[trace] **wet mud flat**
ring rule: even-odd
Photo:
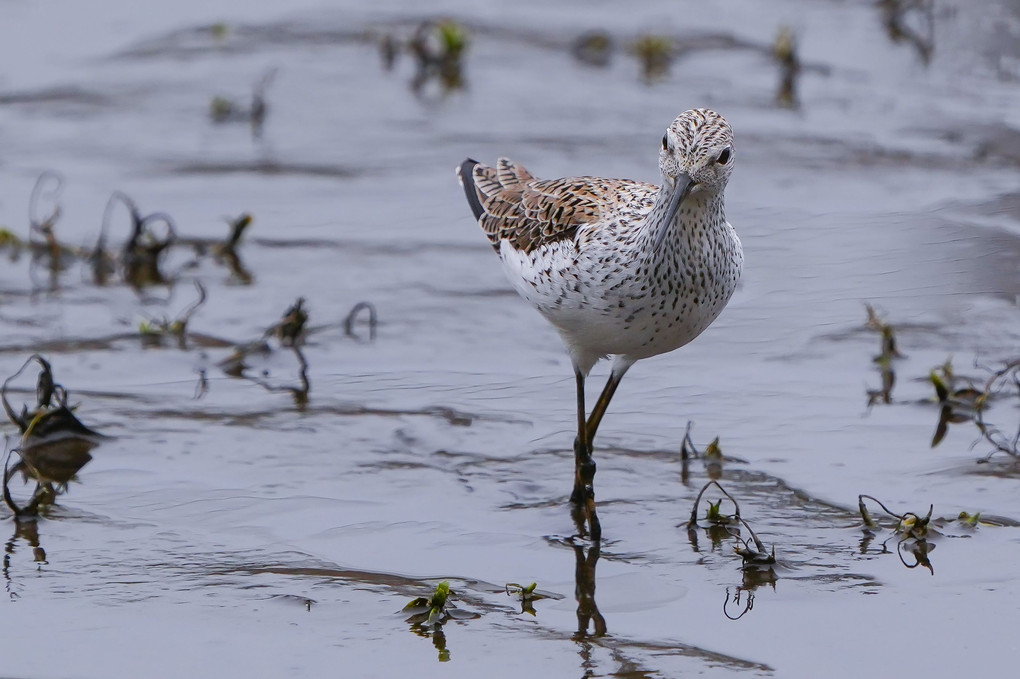
[[[40,390],[38,361],[9,381],[7,451],[49,442],[39,424],[66,405],[81,426],[103,436],[69,477],[11,451],[5,553],[4,676],[312,675],[341,668],[356,676],[680,676],[857,676],[876,669],[945,677],[1010,667],[1015,651],[1020,466],[1010,452],[1020,405],[1009,366],[1020,354],[1016,130],[1010,6],[989,1],[980,17],[963,3],[790,3],[733,3],[726,15],[693,4],[681,22],[672,2],[632,11],[574,3],[511,19],[498,4],[446,4],[427,16],[418,9],[184,6],[117,23],[67,3],[5,4],[0,49],[26,56],[0,75],[0,226],[14,239],[0,242],[0,377],[13,376],[33,353],[45,359],[63,392]],[[741,289],[713,327],[687,348],[633,367],[595,441],[602,544],[581,539],[569,508],[573,379],[555,333],[510,291],[450,171],[464,157],[509,155],[542,177],[581,173],[653,180],[660,131],[681,109],[716,107],[736,129],[737,164],[726,212],[743,239],[748,264]],[[48,167],[64,181],[44,183],[33,203],[33,185]],[[54,41],[63,20],[79,25],[78,37]],[[47,482],[58,496],[26,512]],[[229,247],[242,216],[253,217]]]

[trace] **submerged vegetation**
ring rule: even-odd
[[[19,370],[5,380],[0,388],[0,401],[10,421],[15,424],[21,434],[17,447],[10,450],[4,464],[3,481],[3,499],[16,517],[34,517],[41,507],[55,503],[57,496],[65,491],[77,474],[92,458],[90,451],[99,445],[104,436],[84,425],[77,419],[68,403],[69,394],[65,387],[54,380],[50,362],[41,356],[32,354]],[[34,361],[40,367],[35,388],[36,404],[31,410],[24,404],[19,414],[7,399],[10,386]],[[30,500],[23,506],[18,506],[14,500],[9,487],[12,476],[18,472],[25,481],[34,481],[36,485]],[[12,455],[18,455],[14,465],[10,465]]]
[[[438,661],[443,662],[449,661],[451,657],[443,627],[450,620],[465,620],[479,617],[479,614],[459,609],[453,602],[453,594],[449,582],[444,580],[438,583],[431,596],[415,598],[402,608],[402,613],[410,613],[406,621],[411,624],[411,631],[420,636],[431,637],[438,653]]]
[[[670,67],[674,57],[672,41],[667,37],[656,35],[646,35],[638,38],[631,46],[631,50],[639,62],[643,79],[649,83],[668,75]]]
[[[934,505],[929,506],[927,513],[923,516],[909,511],[902,514],[897,514],[888,509],[882,502],[868,495],[860,495],[858,499],[860,512],[864,525],[865,536],[861,544],[861,553],[867,553],[873,549],[869,545],[875,539],[880,526],[872,517],[864,500],[870,500],[878,505],[886,515],[898,519],[891,535],[879,545],[878,553],[888,553],[888,541],[896,539],[896,554],[905,566],[912,569],[921,566],[927,569],[934,576],[934,569],[928,556],[936,546],[928,539]]]
[[[974,423],[979,435],[978,442],[983,441],[993,449],[977,461],[986,462],[993,456],[1000,453],[1020,460],[1020,417],[1015,425],[1004,429],[988,421],[986,417],[991,405],[998,400],[1020,405],[1020,358],[1006,359],[995,367],[974,365],[985,373],[984,379],[959,374],[950,358],[930,371],[925,379],[934,390],[934,401],[939,407],[939,415],[931,443],[933,449],[944,441],[951,424]],[[872,359],[880,370],[882,385],[880,389],[867,389],[868,406],[893,403],[892,392],[897,380],[893,362],[904,357],[898,349],[896,328],[893,324],[881,318],[877,311],[868,303],[866,329],[878,333],[880,338],[880,352]],[[926,400],[921,403],[928,406],[933,400]]]
[[[950,359],[929,374],[929,379],[935,391],[935,396],[940,409],[939,420],[931,444],[933,448],[941,443],[951,423],[974,422],[982,439],[993,448],[990,453],[979,461],[988,461],[994,454],[1001,453],[1020,460],[1020,417],[1015,427],[1005,430],[985,420],[985,414],[993,400],[1006,399],[1020,406],[1020,358],[1005,361],[998,368],[984,368],[989,375],[982,385],[974,380],[958,376]]]
[[[798,107],[797,88],[797,81],[801,68],[797,50],[796,39],[792,29],[786,26],[782,26],[777,34],[773,47],[773,55],[780,68],[780,82],[777,92],[776,99],[778,106],[786,108],[794,108]]]
[[[724,535],[733,538],[737,543],[734,547],[734,551],[742,560],[742,569],[769,569],[776,564],[775,549],[774,545],[768,550],[747,522],[740,514],[739,504],[723,487],[717,480],[711,480],[702,487],[695,500],[687,525],[689,539],[696,552],[698,548],[697,528],[701,528],[697,514],[703,496],[708,489],[713,487],[725,496],[714,502],[708,502],[703,520],[707,525],[706,529],[712,539],[713,547],[717,547]],[[732,503],[733,514],[723,513],[722,506],[724,499]],[[740,526],[747,530],[749,537],[744,539],[740,535]]]
[[[409,36],[403,39],[388,31],[378,36],[377,42],[384,71],[392,71],[401,53],[408,53],[414,65],[414,74],[409,83],[410,90],[420,97],[425,96],[429,85],[437,82],[440,94],[444,95],[465,88],[464,66],[466,53],[470,43],[468,31],[464,25],[452,19],[421,21]]]
[[[250,104],[246,106],[238,101],[219,95],[212,98],[209,108],[209,115],[212,122],[216,124],[233,123],[246,123],[250,125],[253,137],[257,138],[261,137],[269,108],[266,97],[266,93],[276,76],[276,68],[267,69],[253,86]]]

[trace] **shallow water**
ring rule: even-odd
[[[28,198],[39,171],[52,167],[66,177],[56,235],[70,246],[92,246],[110,192],[124,190],[146,212],[167,211],[185,238],[223,239],[226,216],[256,216],[239,252],[254,281],[244,286],[210,258],[178,246],[164,264],[178,282],[139,294],[118,280],[99,288],[80,261],[53,277],[27,254],[0,264],[0,376],[12,375],[33,350],[47,356],[84,424],[109,435],[55,506],[36,521],[8,521],[2,675],[15,677],[236,676],[467,676],[806,676],[904,672],[944,678],[1011,667],[1016,656],[1018,531],[1011,526],[944,524],[927,567],[904,568],[889,518],[869,542],[856,509],[861,492],[895,509],[951,519],[964,510],[1020,521],[1019,468],[1005,455],[977,464],[990,450],[971,423],[952,424],[937,448],[930,445],[940,414],[927,373],[951,356],[958,372],[984,380],[982,367],[1016,357],[1020,330],[1017,15],[1008,2],[935,3],[935,49],[927,66],[908,41],[891,41],[872,2],[787,2],[650,3],[624,11],[618,3],[525,3],[511,17],[502,3],[437,3],[427,16],[454,16],[470,30],[463,90],[443,93],[434,81],[416,96],[407,54],[384,72],[375,39],[386,31],[405,39],[424,16],[413,2],[368,11],[354,3],[182,3],[145,9],[114,0],[101,15],[79,3],[4,0],[0,10],[0,225],[26,237]],[[573,378],[555,332],[511,292],[450,171],[464,157],[511,156],[542,177],[581,173],[653,180],[660,132],[680,110],[700,104],[718,108],[736,129],[738,158],[726,205],[748,257],[743,284],[723,315],[700,339],[676,353],[641,362],[628,374],[599,433],[597,490],[605,538],[599,552],[579,538],[565,501],[571,483]],[[699,458],[684,468],[679,449],[689,420],[699,449],[718,435],[727,460],[719,479],[778,562],[770,574],[745,575],[730,536],[715,546],[704,528],[690,535],[684,523],[710,472]],[[294,401],[300,365],[287,350],[252,361],[273,391],[220,370],[234,343],[256,340],[300,296],[310,311],[308,402]],[[399,609],[445,578],[466,616],[442,627],[450,662],[439,662],[438,638],[417,635]],[[773,104],[779,70],[767,53],[780,25],[793,26],[804,65],[794,111]],[[648,84],[623,44],[646,32],[665,32],[689,48],[664,77]],[[270,67],[269,112],[259,139],[245,123],[210,123],[209,102],[215,95],[243,101]],[[138,335],[139,322],[178,316],[197,296],[191,280],[203,282],[209,298],[190,320],[188,348],[146,347]],[[880,388],[878,334],[865,328],[867,301],[898,329],[892,402],[867,408],[867,390]],[[581,65],[569,53],[572,40],[589,29],[607,29],[618,45],[607,68]],[[347,337],[341,321],[359,300],[379,309],[378,337]],[[559,597],[535,601],[533,617],[503,591],[505,583],[532,583]],[[1017,428],[1016,398],[995,401],[985,417],[1010,432]],[[117,211],[109,236],[111,248],[128,237],[127,211]],[[9,394],[18,403],[32,399],[32,374]],[[19,500],[32,491],[14,480]]]

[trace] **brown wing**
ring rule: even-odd
[[[617,201],[614,188],[618,181],[584,177],[552,180],[536,180],[522,166],[502,157],[495,168],[483,165],[469,159],[460,166],[459,174],[472,210],[495,249],[499,249],[501,240],[507,239],[515,249],[527,253],[543,245],[565,239],[573,239],[581,226],[599,220],[606,209]]]

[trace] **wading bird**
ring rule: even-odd
[[[501,157],[494,168],[467,158],[456,170],[472,212],[499,256],[512,286],[558,330],[570,355],[576,379],[577,431],[575,442],[575,478],[571,501],[583,508],[592,540],[600,540],[601,528],[596,514],[593,483],[596,467],[592,455],[592,439],[623,376],[635,361],[677,349],[693,340],[717,318],[736,288],[744,259],[739,238],[725,218],[723,192],[733,168],[732,129],[720,115],[708,109],[694,109],[678,116],[663,135],[659,157],[662,186],[627,180],[586,177],[538,180],[519,164]],[[613,355],[611,374],[589,417],[585,415],[585,379],[597,361]]]

